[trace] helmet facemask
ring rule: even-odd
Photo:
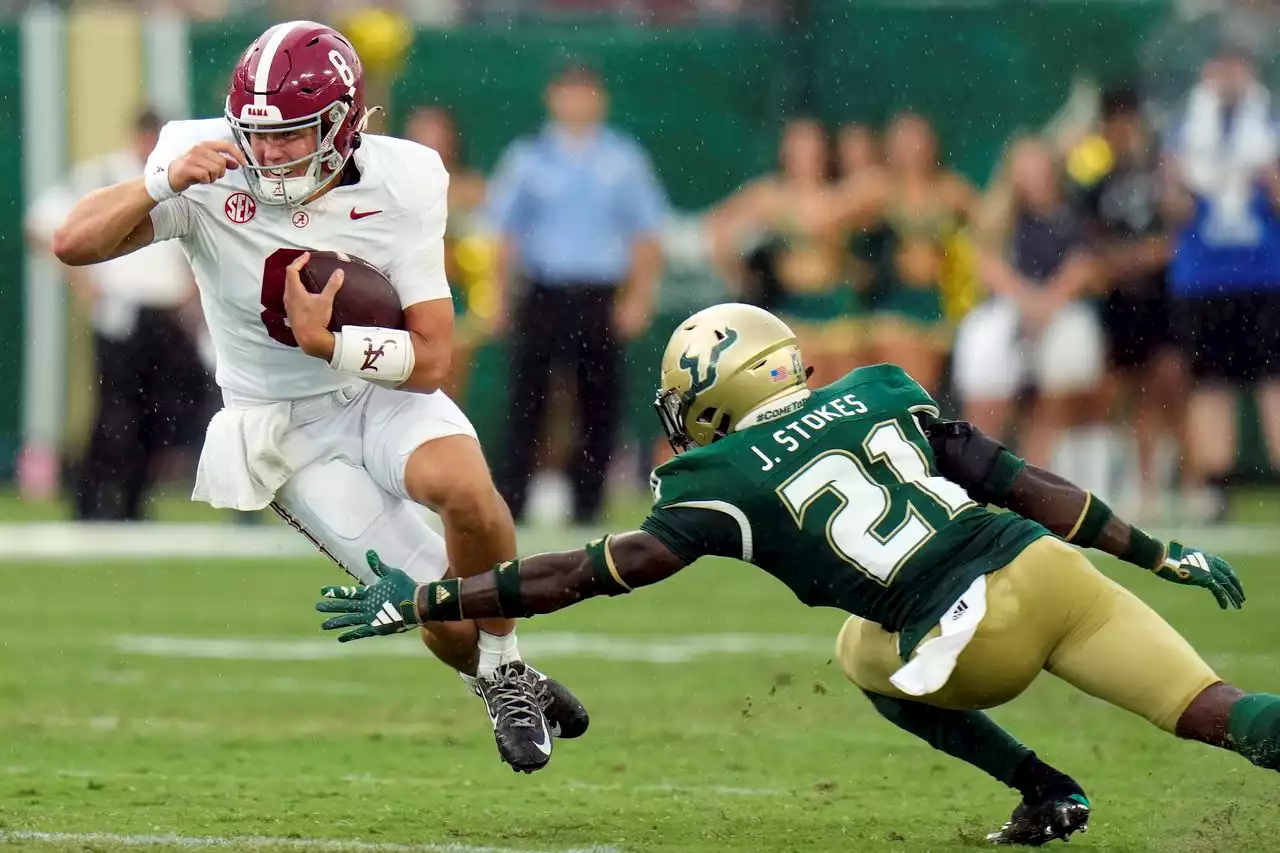
[[[677,388],[658,392],[654,405],[665,434],[676,455],[699,446],[685,431],[684,422],[688,402],[685,398],[689,396],[687,392],[682,393]]]
[[[347,159],[335,148],[335,140],[349,117],[352,108],[350,103],[340,100],[309,116],[290,122],[249,122],[232,115],[228,101],[226,117],[232,128],[237,142],[249,163],[245,167],[246,179],[255,198],[262,204],[284,206],[300,206],[312,201],[341,173]],[[291,133],[312,130],[316,141],[315,150],[295,160],[280,164],[266,165],[258,162],[251,143],[251,135]],[[305,170],[302,175],[289,174],[305,166]]]

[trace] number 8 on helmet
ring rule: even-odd
[[[233,71],[224,114],[249,162],[245,172],[251,190],[259,203],[271,205],[303,205],[317,197],[329,184],[338,178],[355,150],[368,115],[363,101],[363,73],[360,59],[348,39],[330,27],[312,21],[296,21],[278,24],[264,32],[242,55]],[[314,133],[315,147],[309,154],[283,163],[264,163],[255,151],[255,137],[262,144]]]

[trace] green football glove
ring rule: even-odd
[[[1168,544],[1164,562],[1155,570],[1155,574],[1165,580],[1184,585],[1205,587],[1214,595],[1222,609],[1241,608],[1246,598],[1242,587],[1230,565],[1219,557],[1199,550],[1189,549],[1174,540]]]
[[[338,636],[339,643],[375,636],[383,636],[407,631],[419,625],[414,599],[418,584],[403,571],[389,567],[382,563],[375,551],[369,550],[366,555],[369,567],[379,580],[371,586],[327,586],[320,591],[326,600],[316,603],[316,611],[323,613],[341,613],[346,615],[330,618],[321,625],[323,631],[359,626]]]

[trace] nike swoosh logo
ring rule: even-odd
[[[351,220],[357,220],[383,212],[382,210],[362,211],[358,211],[354,208],[351,208],[349,215]]]
[[[546,756],[550,756],[552,751],[552,738],[544,722],[542,740],[534,742],[534,746]]]

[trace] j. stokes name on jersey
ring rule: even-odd
[[[811,439],[813,433],[820,431],[829,423],[845,418],[862,415],[868,413],[868,407],[851,394],[846,394],[813,409],[774,432],[772,437],[777,446],[781,446],[788,453],[795,453],[801,446],[801,440]],[[751,445],[751,449],[763,463],[760,469],[766,473],[782,461],[781,457],[766,452],[756,445]]]

